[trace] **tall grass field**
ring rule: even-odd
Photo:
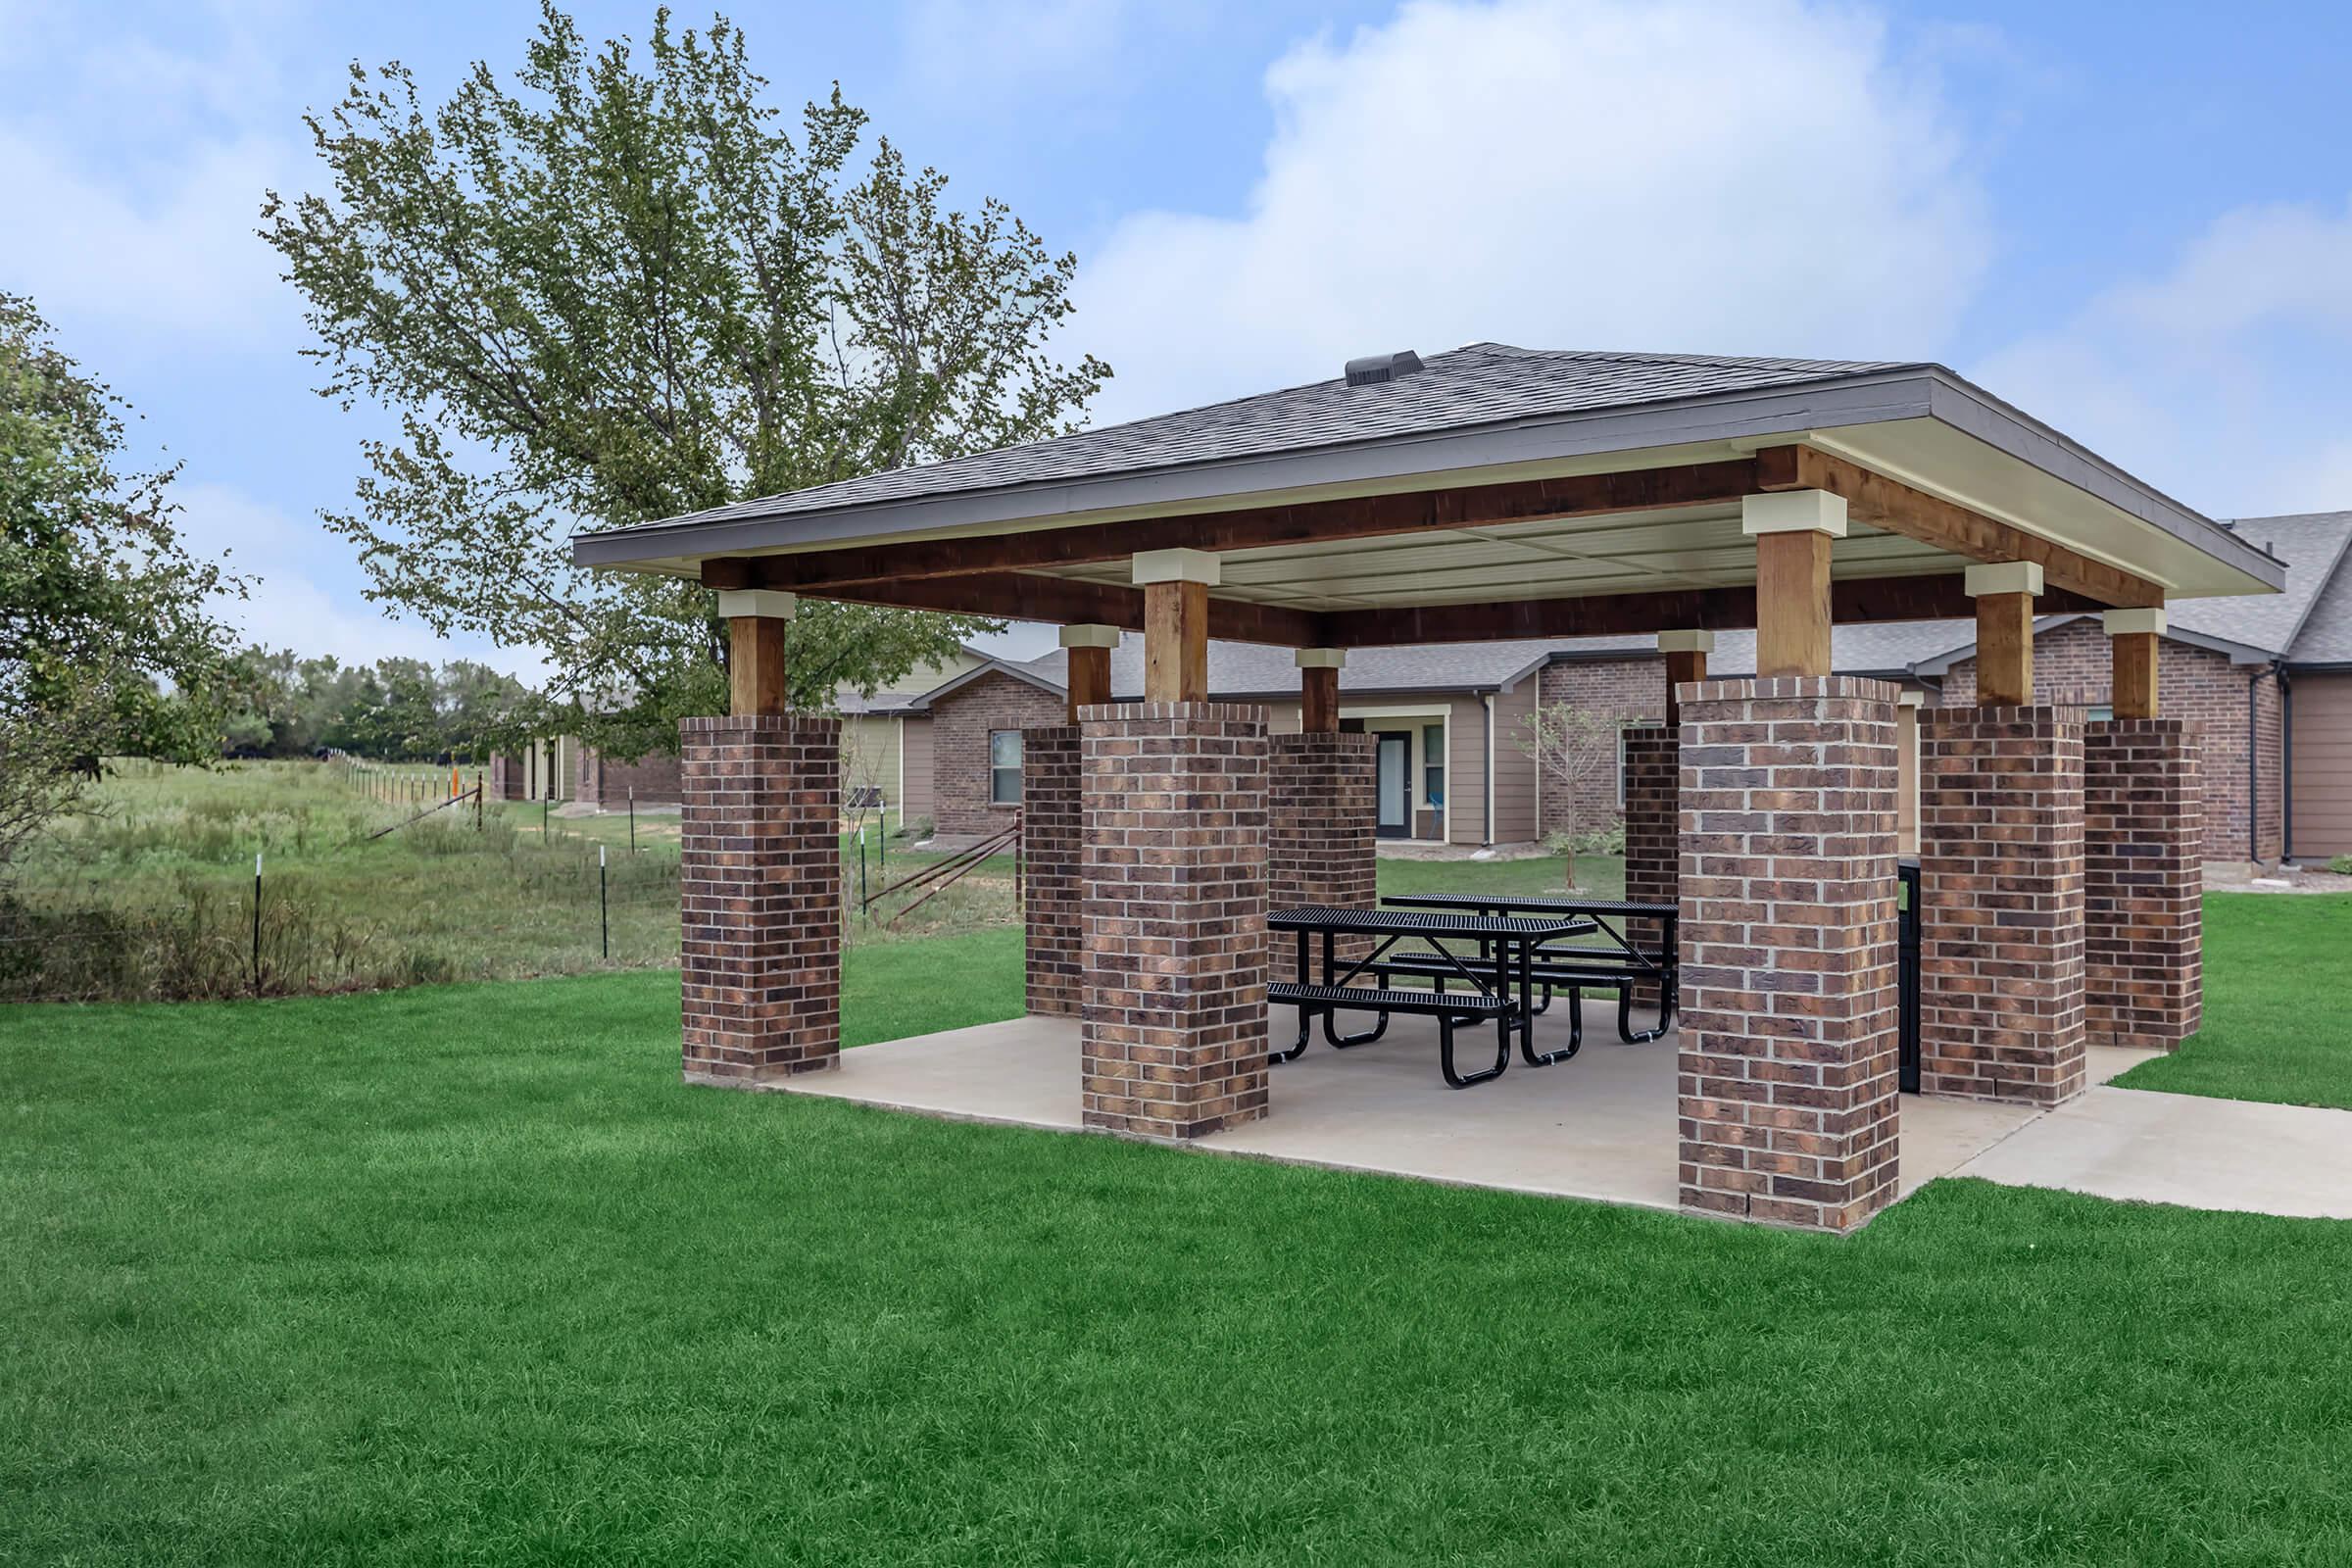
[[[535,803],[460,804],[409,820],[449,794],[449,769],[426,766],[358,770],[337,762],[244,761],[203,771],[129,760],[115,763],[83,812],[62,823],[21,858],[0,899],[0,1000],[178,1000],[333,992],[676,965],[679,950],[677,812],[613,813],[572,817]],[[855,841],[845,841],[845,936],[855,945],[1009,924],[1017,915],[1010,862],[992,863],[891,925],[910,897],[893,897],[867,917],[854,907],[858,879]],[[876,836],[869,833],[866,884],[875,890],[929,859],[894,847],[885,869]],[[256,945],[254,857],[263,857]]]

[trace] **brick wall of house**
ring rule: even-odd
[[[1010,826],[1017,807],[990,803],[989,736],[992,731],[1050,727],[1067,722],[1067,704],[1062,696],[1008,675],[994,671],[932,703],[932,812],[938,833],[959,836],[992,834]]]
[[[2214,860],[2277,859],[2283,851],[2282,721],[2277,682],[2266,666],[2232,665],[2227,656],[2167,638],[2159,644],[2159,709],[2162,716],[2192,721],[2199,727],[2205,814],[2205,858]],[[2068,709],[2108,705],[2112,697],[2111,657],[2105,632],[2095,618],[2083,618],[2040,634],[2034,644],[2035,704]],[[2256,806],[2259,839],[2249,839],[2248,681],[2255,682],[2255,732],[2261,797]],[[1941,707],[1973,706],[1977,689],[1974,660],[1954,665],[1942,685]]]
[[[1665,714],[1666,686],[1663,656],[1636,656],[1620,659],[1556,662],[1545,667],[1540,675],[1539,700],[1545,708],[1564,703],[1592,713],[1662,722]],[[1580,790],[1576,818],[1579,832],[1608,826],[1619,820],[1618,780],[1614,766],[1604,764]],[[1561,829],[1568,815],[1557,781],[1545,776],[1540,783],[1539,835],[1546,836]],[[1497,749],[1516,748],[1517,737],[1497,736]]]
[[[593,748],[581,746],[576,753],[573,800],[619,811],[629,805],[632,788],[638,806],[678,806],[681,801],[681,760],[678,757],[650,756],[634,761],[612,760]]]

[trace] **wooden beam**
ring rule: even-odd
[[[788,711],[788,690],[785,641],[790,622],[781,618],[765,616],[741,616],[729,618],[730,713],[740,716],[780,714]]]
[[[1832,646],[1833,606],[1829,577],[1834,541],[1831,535],[1811,528],[1762,534],[1757,537],[1756,673],[1759,678],[1829,675],[1833,672]]]
[[[2161,585],[1993,517],[1973,511],[1810,447],[1774,447],[1756,453],[1758,490],[1821,489],[1845,499],[1852,519],[1982,562],[2029,562],[2042,566],[2048,586],[2090,599],[2102,607],[2161,606],[2165,595]]]
[[[1067,650],[1067,678],[1068,721],[1073,724],[1079,723],[1079,710],[1085,707],[1106,705],[1112,702],[1110,653],[1108,647],[1076,647]]]
[[[1144,591],[1134,587],[1014,572],[844,584],[802,595],[806,598],[1043,622],[1110,624],[1131,632],[1145,630]],[[1325,644],[1320,615],[1279,607],[1213,598],[1208,601],[1209,632],[1216,639],[1295,648]]]
[[[1982,594],[1977,598],[1977,704],[1978,708],[2031,707],[2034,700],[2033,671],[2034,596],[2026,592]]]
[[[1302,668],[1300,672],[1301,694],[1301,733],[1332,733],[1337,731],[1339,723],[1339,669],[1335,666],[1324,665]]]
[[[1207,584],[1199,581],[1171,580],[1152,583],[1143,590],[1146,603],[1146,701],[1152,703],[1200,703],[1207,699],[1206,651],[1209,638]]]
[[[756,557],[763,585],[819,595],[830,585],[1062,567],[1113,561],[1161,549],[1192,548],[1213,552],[1351,540],[1416,532],[1561,519],[1710,504],[1731,504],[1758,488],[1756,461],[1742,458],[1696,465],[1517,481],[1110,522]]]
[[[2112,715],[2119,719],[2156,718],[2159,714],[2159,638],[2155,632],[2119,632],[2110,634],[2112,666]]]
[[[1645,634],[1680,628],[1725,630],[1756,627],[1756,591],[1750,586],[1712,589],[1585,596],[1405,609],[1336,612],[1320,616],[1324,636],[1331,645],[1350,647]],[[1975,611],[1961,572],[1925,575],[1833,580],[1830,587],[1833,619],[1839,624],[1972,618]],[[2039,602],[2044,612],[2095,612],[2100,606],[2077,594],[2044,592]]]

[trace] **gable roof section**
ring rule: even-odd
[[[2229,526],[2249,544],[2275,555],[2287,564],[2286,579],[2279,594],[2232,598],[2182,600],[2167,608],[2173,629],[2282,656],[2292,650],[2323,594],[2338,571],[2352,534],[2352,512],[2332,512],[2239,519]]]
[[[959,673],[909,701],[908,710],[925,711],[937,701],[963,689],[990,675],[1001,674],[1060,696],[1066,696],[1066,688],[1058,671],[1049,674],[1032,663],[989,658],[985,662]]]
[[[2330,580],[2316,595],[2287,653],[2290,667],[2352,667],[2352,512],[2324,514],[2341,520],[2348,546],[2339,556]]]

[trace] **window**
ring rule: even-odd
[[[1446,798],[1446,730],[1444,725],[1429,725],[1424,727],[1422,748],[1425,801],[1430,808],[1443,808]]]
[[[2111,722],[2115,716],[2112,705],[2091,705],[2084,710],[2083,718],[2085,722]]]
[[[1022,752],[1022,734],[1016,730],[991,731],[989,739],[990,768],[990,802],[996,805],[1019,804]]]

